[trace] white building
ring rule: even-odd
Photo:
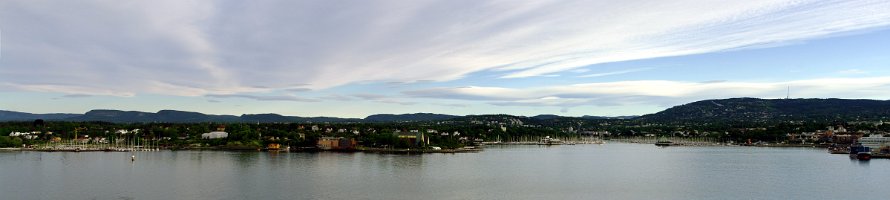
[[[26,135],[30,135],[32,133],[26,132],[12,132],[8,135],[11,137],[22,136]]]
[[[878,149],[882,146],[890,146],[890,137],[883,137],[882,135],[878,134],[873,134],[868,137],[866,137],[860,138],[859,142],[864,146],[874,149]]]
[[[200,136],[204,139],[211,139],[226,138],[228,137],[228,133],[227,132],[219,131],[212,131],[214,132],[206,133],[205,133]]]
[[[33,132],[12,132],[8,135],[11,137],[21,137],[25,139],[36,139],[40,133],[41,132],[35,131]]]

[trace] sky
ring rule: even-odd
[[[96,108],[154,112],[165,109],[221,114],[275,113],[296,116],[363,117],[378,113],[506,114],[531,116],[540,114],[614,116],[641,115],[700,100],[742,97],[769,98],[803,98],[890,99],[890,1],[778,0],[721,1],[699,0],[649,1],[645,0],[609,1],[542,0],[538,1],[443,0],[295,1],[196,1],[184,0],[90,1],[0,0],[0,109],[36,113],[82,113]]]

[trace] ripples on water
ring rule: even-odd
[[[136,152],[137,160],[131,163],[130,153],[108,152],[65,153],[59,152],[0,152],[0,194],[7,199],[875,199],[885,198],[884,188],[890,184],[890,160],[877,159],[867,162],[852,161],[844,155],[829,155],[823,149],[801,148],[702,147],[680,147],[658,148],[651,145],[627,144],[543,146],[491,146],[481,153],[405,155],[362,153],[294,153],[186,151]]]

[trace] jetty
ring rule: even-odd
[[[631,137],[615,137],[611,138],[611,141],[621,142],[626,143],[649,144],[658,144],[659,140],[666,141],[670,141],[670,146],[723,146],[732,144],[733,143],[724,142],[713,138],[703,137],[666,137],[660,138],[652,136],[633,136]]]
[[[506,140],[500,140],[488,142],[482,142],[482,144],[487,145],[540,145],[542,140],[555,141],[560,141],[560,144],[570,145],[579,144],[605,144],[605,141],[601,137],[589,136],[585,136],[581,137],[577,136],[571,137],[561,137],[539,136],[522,136],[518,137],[507,138]]]

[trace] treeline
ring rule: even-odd
[[[560,136],[569,134],[550,128],[511,127],[505,131],[496,126],[477,124],[434,123],[430,122],[406,123],[318,123],[314,124],[302,123],[131,123],[34,121],[36,122],[0,122],[0,134],[5,135],[15,132],[38,132],[33,140],[21,139],[25,137],[5,137],[10,140],[20,141],[21,143],[3,143],[2,147],[42,143],[54,139],[69,140],[74,139],[76,134],[78,138],[106,138],[113,141],[126,141],[141,142],[152,141],[164,146],[181,148],[197,146],[225,147],[250,149],[264,147],[271,143],[275,143],[295,147],[314,147],[319,138],[330,137],[354,138],[362,145],[374,147],[393,147],[402,148],[419,146],[399,139],[396,133],[411,134],[415,131],[423,134],[430,142],[429,146],[439,146],[445,148],[457,148],[471,143],[477,139],[490,140],[500,137],[505,138],[515,136],[538,135]],[[200,135],[223,128],[229,137],[217,139],[203,139]],[[127,134],[120,134],[118,130],[123,130]]]

